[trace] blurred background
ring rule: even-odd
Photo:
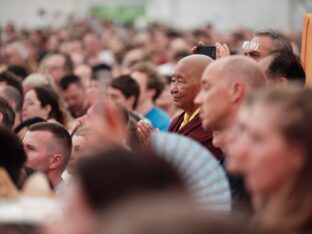
[[[51,25],[54,27],[59,27],[72,20],[83,17],[98,17],[102,19],[108,19],[112,20],[116,23],[131,23],[138,28],[143,28],[150,22],[158,22],[167,24],[180,29],[191,29],[209,24],[213,25],[220,30],[225,31],[240,27],[252,29],[261,28],[272,28],[286,31],[301,32],[303,23],[303,16],[305,12],[312,12],[312,0],[217,0],[137,0],[22,0],[0,0],[0,25],[3,26],[12,21],[16,26],[29,29],[33,29]]]

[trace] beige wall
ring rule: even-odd
[[[63,21],[64,15],[68,15],[69,13],[73,13],[77,15],[85,15],[87,11],[87,5],[86,0],[0,0],[0,24],[3,25],[9,21],[13,21],[15,23],[20,26],[29,27],[34,27],[42,25],[46,23],[53,23],[54,25],[58,25]],[[47,17],[44,19],[39,19],[36,13],[41,8],[47,10]],[[55,12],[61,12],[61,16],[56,21],[55,17]]]
[[[202,25],[208,22],[212,22],[219,29],[224,30],[236,28],[241,25],[252,28],[275,28],[283,30],[301,30],[303,23],[303,16],[308,4],[312,2],[312,0],[147,0],[147,8],[148,14],[152,20],[156,20],[170,23],[181,28],[190,28]]]

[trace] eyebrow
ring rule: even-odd
[[[246,52],[246,55],[255,56],[260,56],[260,53],[257,51],[253,50],[249,52]]]

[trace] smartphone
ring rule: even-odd
[[[215,60],[216,58],[216,46],[212,45],[200,45],[197,47],[196,54],[208,55],[206,56],[208,56]]]

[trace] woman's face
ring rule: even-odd
[[[74,173],[77,162],[79,159],[80,158],[87,153],[87,144],[86,140],[84,136],[80,136],[74,135],[72,139],[72,142],[73,144],[71,157],[68,163],[67,169],[70,174],[72,174]]]
[[[44,107],[41,107],[41,104],[34,90],[32,89],[25,94],[25,99],[23,104],[22,113],[22,119],[24,120],[35,117],[40,117],[46,120],[48,119],[49,109],[48,111],[48,106]]]
[[[270,195],[288,186],[296,175],[300,166],[303,157],[302,152],[298,147],[288,143],[283,136],[279,128],[279,121],[288,116],[280,116],[277,108],[264,104],[259,103],[251,107],[242,107],[239,113],[236,125],[237,131],[235,139],[231,142],[233,146],[229,148],[228,167],[229,170],[240,174],[244,176],[245,182],[248,189],[252,194],[265,195]]]

